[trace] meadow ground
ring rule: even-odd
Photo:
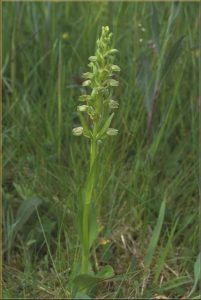
[[[62,3],[50,2],[13,2],[3,3],[3,177],[3,298],[70,298],[69,276],[78,260],[80,248],[75,223],[80,194],[88,170],[89,142],[83,138],[77,138],[72,135],[72,128],[80,123],[75,109],[83,88],[81,74],[87,70],[88,57],[94,54],[96,40],[100,33],[101,26],[108,25],[113,33],[113,44],[119,51],[116,63],[122,68],[119,78],[120,84],[114,95],[120,104],[113,125],[119,129],[119,134],[102,145],[99,162],[99,178],[95,192],[96,200],[100,201],[100,221],[102,228],[95,246],[94,253],[99,266],[109,263],[114,269],[116,274],[125,274],[120,280],[107,281],[98,286],[95,296],[105,298],[155,298],[161,295],[171,298],[199,298],[199,208],[198,197],[199,175],[198,169],[199,157],[198,135],[199,131],[199,90],[198,86],[200,49],[199,42],[199,3],[189,3],[97,2]],[[163,212],[159,213],[163,200],[166,204]]]

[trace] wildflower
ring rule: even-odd
[[[83,95],[79,96],[79,101],[82,101],[83,102],[91,100],[91,96],[89,95]]]
[[[109,107],[112,109],[117,109],[119,107],[119,103],[116,101],[111,99],[110,101],[109,99]]]
[[[73,131],[73,135],[78,136],[82,135],[83,131],[83,127],[75,127],[77,128],[73,128],[72,133]]]
[[[66,32],[62,34],[62,35],[63,40],[67,40],[65,41],[69,40],[69,34]]]
[[[107,133],[107,135],[112,136],[114,136],[118,134],[118,130],[113,128],[108,128]]]
[[[91,62],[96,62],[97,61],[97,57],[95,56],[90,56],[89,59]]]
[[[105,55],[112,55],[117,53],[119,51],[116,49],[112,49],[108,51],[107,51]]]
[[[116,65],[112,65],[111,68],[112,70],[116,72],[120,72],[120,67]]]
[[[89,72],[84,73],[82,76],[84,79],[91,79],[93,77],[93,73]]]
[[[91,80],[87,80],[83,82],[82,85],[83,86],[89,86],[91,84]]]
[[[87,110],[88,106],[86,105],[81,105],[77,107],[77,110],[81,112],[83,112]]]
[[[117,80],[111,79],[106,82],[111,86],[118,86],[119,82]]]

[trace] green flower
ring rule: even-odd
[[[107,135],[112,136],[114,136],[118,134],[118,130],[113,128],[108,128],[107,133],[106,131]]]
[[[83,133],[83,127],[75,127],[77,128],[73,128],[72,133],[73,131],[73,135],[78,136],[82,135]]]
[[[116,65],[112,65],[111,68],[112,70],[116,72],[120,72],[120,67]]]
[[[89,57],[89,65],[90,71],[83,74],[82,76],[85,80],[82,84],[82,86],[87,87],[88,94],[82,95],[79,98],[83,105],[79,105],[76,109],[80,112],[87,112],[84,114],[79,114],[82,127],[73,130],[73,134],[77,135],[81,135],[83,130],[83,134],[85,137],[85,132],[90,132],[89,137],[91,140],[96,141],[97,137],[104,139],[108,135],[115,135],[118,133],[118,129],[109,128],[113,115],[111,115],[111,109],[116,109],[119,107],[119,103],[112,99],[113,89],[119,85],[119,82],[113,78],[116,72],[120,72],[120,67],[115,64],[114,63],[115,54],[119,51],[111,47],[111,41],[112,33],[108,32],[110,27],[106,26],[102,28],[102,33],[96,44],[96,49],[95,54]]]
[[[90,86],[91,82],[91,80],[87,80],[83,82],[82,85],[83,86]]]
[[[117,101],[113,100],[109,100],[109,107],[112,109],[117,109],[119,107],[119,103]]]
[[[88,107],[87,105],[81,105],[77,107],[77,110],[81,112],[87,111]]]
[[[96,62],[97,61],[97,57],[95,56],[90,56],[89,59],[91,62]]]

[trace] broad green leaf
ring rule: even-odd
[[[114,115],[114,113],[112,113],[108,119],[106,121],[102,128],[97,135],[97,137],[95,138],[99,139],[105,134],[109,127],[111,123],[112,119]]]
[[[95,285],[100,281],[100,279],[94,276],[87,274],[83,274],[76,276],[73,282],[75,286],[81,290],[89,289],[91,288]]]
[[[101,269],[97,274],[96,276],[99,278],[106,279],[113,277],[115,275],[114,272],[113,268],[109,265],[107,265]]]
[[[80,289],[83,290],[92,288],[95,285],[102,281],[112,278],[114,275],[114,271],[112,267],[108,265],[108,266],[103,267],[96,275],[84,274],[79,275],[75,277],[74,281],[73,281],[75,286]]]
[[[88,295],[84,293],[78,292],[77,292],[75,296],[75,299],[90,299],[92,298]]]
[[[144,262],[146,268],[150,268],[149,267],[152,261],[154,254],[159,238],[161,230],[163,223],[165,212],[166,205],[166,201],[164,200],[161,204],[161,205],[157,222],[155,226],[151,240],[145,257]]]

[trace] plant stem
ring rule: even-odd
[[[82,260],[82,273],[88,273],[89,271],[89,252],[90,248],[89,233],[89,215],[90,211],[92,194],[95,182],[95,168],[97,153],[97,142],[95,137],[96,135],[96,124],[94,124],[93,137],[91,140],[90,159],[90,168],[86,186],[86,194],[83,213],[83,239]]]

